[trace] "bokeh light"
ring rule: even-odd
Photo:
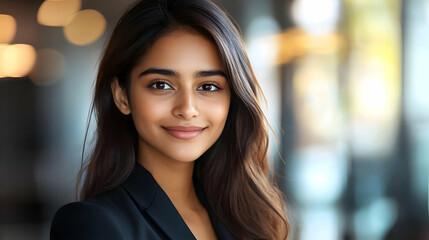
[[[99,12],[91,9],[86,9],[88,10],[83,10],[75,14],[71,20],[64,28],[64,34],[66,38],[70,43],[81,46],[90,44],[98,39],[103,33],[106,27],[106,21],[103,15]]]
[[[33,69],[30,74],[31,81],[36,85],[50,85],[54,83],[60,79],[63,75],[65,71],[66,67],[66,63],[65,58],[61,53],[53,49],[41,49],[37,51],[37,57],[35,65]]]
[[[261,44],[266,45],[278,46],[278,51],[276,51],[276,55],[275,64],[280,65],[291,62],[304,55],[309,54],[337,54],[345,50],[348,45],[344,36],[338,33],[334,33],[319,35],[312,35],[308,33],[300,28],[289,28],[278,34],[274,34],[260,39]]]
[[[357,239],[383,239],[384,234],[391,228],[398,216],[398,207],[395,201],[389,198],[381,198],[371,202],[368,206],[363,207],[359,209],[354,217],[354,227],[359,231],[356,231]]]
[[[10,43],[13,39],[15,36],[17,26],[16,21],[12,16],[4,14],[0,14],[0,44],[5,43]]]
[[[3,55],[4,49],[8,46],[10,45],[7,44],[0,44],[0,78],[2,78],[6,77],[3,73],[2,75],[1,68],[1,64],[3,57],[4,59]]]
[[[349,138],[352,155],[362,160],[377,159],[382,160],[391,153],[395,146],[399,129],[402,93],[401,72],[401,30],[397,23],[401,16],[400,1],[396,0],[376,2],[370,1],[351,1],[345,2],[345,7],[355,14],[345,16],[349,19],[346,21],[350,39],[347,71],[345,76],[347,80],[345,86],[349,124]]]
[[[295,0],[292,5],[291,12],[293,19],[297,24],[299,26],[306,30],[307,32],[315,34],[323,34],[331,32],[335,29],[340,17],[340,0]]]
[[[62,26],[66,25],[70,18],[73,14],[80,10],[81,4],[81,0],[63,0],[59,1],[49,0],[43,2],[38,11],[37,15],[37,19],[38,23],[47,26]]]
[[[300,240],[315,240],[313,239],[322,240],[337,240],[341,239],[341,229],[343,222],[340,214],[333,208],[317,208],[307,207],[302,209],[301,213],[301,217],[303,220],[301,232]]]
[[[294,155],[293,170],[290,171],[290,177],[294,180],[294,184],[291,188],[298,202],[304,206],[321,207],[331,206],[338,201],[346,186],[346,173],[347,163],[345,159],[344,149],[338,146],[331,146],[327,148],[323,146],[312,146],[308,147],[302,148]]]
[[[335,57],[321,56],[307,56],[302,58],[298,61],[299,65],[297,65],[293,80],[294,98],[294,110],[298,124],[298,140],[300,144],[306,145],[310,143],[331,142],[335,142],[340,138],[342,130],[341,111],[339,102],[339,88],[338,79],[336,74],[337,70]]]
[[[15,45],[10,45],[2,48],[0,55],[0,75],[8,77],[23,77],[27,75],[31,71],[36,59],[36,53],[35,49],[31,45],[23,44],[13,44]]]

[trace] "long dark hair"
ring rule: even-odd
[[[154,43],[160,37],[178,28],[189,29],[205,36],[217,46],[231,90],[231,103],[224,130],[214,145],[195,161],[194,174],[212,207],[231,232],[240,239],[272,239],[287,238],[289,226],[285,213],[285,207],[281,193],[269,176],[267,159],[268,137],[267,121],[259,105],[259,100],[263,95],[252,69],[239,31],[220,8],[208,0],[143,0],[137,2],[122,16],[112,34],[100,63],[90,116],[95,113],[97,124],[93,149],[87,158],[82,153],[82,166],[78,176],[77,191],[85,174],[80,194],[80,200],[86,200],[102,192],[118,186],[130,173],[136,160],[137,150],[137,133],[131,117],[121,113],[114,103],[110,85],[116,76],[121,87],[129,93],[131,71]]]

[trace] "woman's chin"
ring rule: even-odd
[[[172,160],[173,159],[176,161],[184,163],[191,163],[197,160],[202,154],[182,154],[184,155],[180,155],[172,156]]]

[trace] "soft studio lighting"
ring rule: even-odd
[[[37,15],[37,19],[38,23],[47,26],[62,26],[66,25],[70,18],[73,14],[80,10],[81,4],[81,0],[62,0],[60,1],[48,0],[43,2],[38,11]]]
[[[10,43],[13,39],[15,36],[17,26],[16,21],[12,16],[3,14],[0,14],[0,44],[6,43]]]
[[[95,10],[83,10],[75,14],[71,20],[64,28],[64,34],[66,38],[70,43],[81,46],[90,44],[98,39],[103,33],[106,27],[106,21],[102,14]]]

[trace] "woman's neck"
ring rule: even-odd
[[[193,176],[194,162],[182,162],[168,158],[167,156],[163,155],[154,154],[149,151],[140,151],[138,158],[138,162],[150,172],[156,181],[164,191],[177,209],[188,209],[190,210],[200,205],[195,190],[193,182]]]

